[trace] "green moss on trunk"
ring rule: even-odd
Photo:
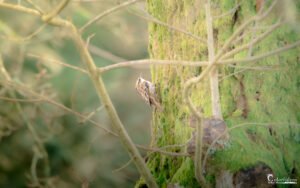
[[[231,141],[224,150],[215,152],[210,158],[206,175],[206,179],[214,184],[214,178],[220,169],[235,172],[260,162],[266,163],[278,177],[290,177],[293,168],[300,172],[300,129],[298,123],[300,119],[299,90],[300,84],[299,71],[300,67],[299,60],[299,48],[285,53],[271,57],[254,64],[238,64],[239,67],[220,66],[220,89],[222,112],[228,127],[243,123],[253,123],[249,126],[230,130]],[[163,147],[168,145],[185,144],[191,136],[192,129],[189,124],[191,115],[182,98],[182,88],[186,80],[200,74],[201,68],[177,66],[154,66],[152,70],[152,79],[158,86],[164,110],[160,112],[156,111],[153,115],[152,132],[152,146]],[[208,51],[206,45],[190,37],[156,24],[149,24],[149,51],[153,59],[196,60],[206,60]],[[186,30],[205,39],[206,35],[204,5],[202,0],[148,0],[148,11],[156,18],[169,24]],[[165,187],[170,183],[177,183],[185,187],[199,187],[194,175],[193,159],[186,157],[171,157],[158,154],[151,154],[147,163],[160,186]],[[238,26],[256,13],[255,1],[240,1],[240,7],[237,12],[215,20],[213,24],[215,37],[215,46],[219,49]],[[252,53],[257,55],[299,39],[299,34],[286,26],[277,30],[257,46],[253,47]],[[207,79],[193,87],[191,96],[194,103],[198,106],[203,108],[206,117],[211,117],[211,106],[209,86],[209,80]],[[216,0],[211,2],[213,6],[212,15],[221,15],[236,6],[235,0]],[[271,66],[270,70],[265,71],[249,69],[239,73],[245,66]],[[276,20],[274,15],[261,22],[265,25],[272,25]],[[186,148],[174,148],[169,150],[175,152],[186,152]],[[248,51],[236,54],[236,58],[247,57]],[[266,126],[258,126],[254,124],[263,122],[269,124]],[[251,39],[250,35],[243,38],[244,43]],[[137,188],[144,183],[138,182]],[[268,0],[266,5],[270,4]]]

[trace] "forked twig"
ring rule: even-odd
[[[71,0],[64,0],[60,2],[60,4],[47,14],[42,16],[42,18],[47,24],[49,21],[50,20],[59,14],[67,5],[70,1]]]

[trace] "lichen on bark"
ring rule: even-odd
[[[283,54],[267,58],[255,63],[239,64],[235,67],[223,66],[218,67],[220,74],[220,92],[222,112],[226,123],[229,128],[242,123],[246,125],[230,131],[231,140],[226,148],[211,155],[206,166],[205,178],[214,186],[219,170],[227,170],[234,173],[251,166],[262,163],[270,167],[277,177],[292,177],[292,170],[300,171],[300,146],[300,130],[299,126],[300,116],[300,105],[296,101],[300,98],[299,91],[299,73],[300,66],[299,61],[300,57],[299,47]],[[183,102],[182,93],[183,85],[187,79],[199,75],[202,68],[178,66],[164,66],[158,65],[151,68],[152,80],[158,85],[164,112],[154,111],[152,122],[152,146],[159,147],[170,145],[185,144],[191,136],[193,129],[190,125],[191,113]],[[151,58],[156,59],[193,60],[207,60],[207,46],[193,38],[154,23],[149,23],[149,50]],[[152,16],[173,26],[182,28],[202,38],[206,38],[204,0],[147,0],[148,10]],[[169,184],[177,183],[184,187],[200,187],[194,176],[194,164],[192,159],[188,157],[173,157],[156,154],[151,154],[148,159],[147,164],[160,187],[165,187]],[[226,16],[214,20],[213,25],[215,46],[218,50],[236,29],[240,25],[252,16],[257,14],[256,1],[214,0],[212,4],[212,14],[216,17],[230,11],[238,5],[237,9]],[[288,25],[278,29],[257,45],[252,48],[252,55],[263,53],[300,39],[298,32]],[[205,117],[211,117],[211,107],[209,83],[208,78],[192,87],[191,98],[196,107],[202,107]],[[267,26],[275,23],[278,17],[272,12],[267,18],[258,24]],[[238,58],[249,56],[249,51],[244,51],[233,57]],[[174,152],[186,152],[186,147],[169,149]],[[268,70],[244,69],[248,67],[268,67]],[[251,34],[243,38],[244,43],[251,40]],[[143,184],[141,180],[136,186],[141,188]],[[266,8],[272,1],[265,1]],[[298,180],[300,175],[296,174]],[[253,24],[250,28],[254,28]]]

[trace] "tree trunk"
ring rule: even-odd
[[[272,173],[274,178],[297,178],[300,182],[300,133],[299,122],[300,118],[299,89],[300,85],[299,70],[299,47],[282,53],[262,59],[257,62],[241,63],[217,66],[219,74],[219,87],[222,115],[226,124],[230,139],[221,149],[214,145],[209,153],[207,163],[202,164],[204,178],[208,186],[227,187],[237,186],[245,187],[262,185],[273,186],[267,182],[267,175]],[[158,65],[152,67],[152,81],[156,84],[163,108],[162,111],[155,110],[153,114],[151,146],[161,148],[171,145],[182,145],[188,143],[192,136],[196,122],[194,116],[185,103],[183,97],[183,87],[186,81],[192,77],[199,76],[205,67]],[[187,35],[156,23],[149,23],[149,49],[152,59],[159,59],[200,61],[208,59],[208,51],[207,44]],[[264,12],[271,6],[272,2],[266,0],[258,1],[253,0],[247,1],[223,0],[213,0],[211,4],[211,13],[213,17],[213,33],[214,45],[216,53],[221,49],[225,42],[239,27],[253,16],[259,14],[260,8]],[[183,29],[206,40],[207,36],[204,0],[148,0],[148,10],[152,16],[175,27]],[[195,179],[194,156],[188,157],[169,156],[156,153],[151,153],[147,160],[147,164],[160,187],[198,187],[203,186]],[[299,35],[292,25],[286,23],[257,44],[237,54],[232,58],[239,59],[262,54],[299,40]],[[209,74],[202,81],[192,86],[190,97],[198,109],[202,111],[206,119],[213,119]],[[279,18],[277,9],[281,8],[278,3],[265,19],[253,22],[238,36],[244,36],[227,50],[231,50],[250,41],[259,34],[254,29],[266,30],[266,27],[276,23]],[[182,153],[186,153],[190,146],[186,145],[182,147],[167,147],[167,151]],[[207,149],[205,145],[202,151],[202,162]],[[144,183],[142,179],[135,187],[143,187]],[[241,124],[236,128],[231,128]]]

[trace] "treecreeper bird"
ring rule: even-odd
[[[147,104],[148,104],[152,107],[161,111],[162,111],[162,109],[160,101],[158,96],[157,93],[155,85],[151,82],[144,79],[141,76],[137,79],[135,87],[138,92]]]

